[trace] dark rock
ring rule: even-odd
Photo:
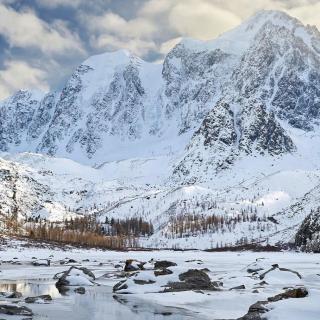
[[[77,263],[77,261],[73,259],[69,259],[67,263]]]
[[[182,282],[172,282],[168,283],[165,287],[164,292],[186,291],[193,290],[207,290],[214,291],[221,290],[215,286],[214,285],[211,281],[208,275],[203,271],[195,269],[191,269],[179,275],[179,280]]]
[[[236,320],[261,320],[265,319],[262,315],[270,310],[265,306],[267,302],[263,301],[258,301],[258,302],[254,304],[251,306],[250,307],[247,314]]]
[[[307,296],[309,292],[303,287],[299,287],[301,288],[296,288],[285,291],[285,292],[272,297],[270,297],[265,301],[259,301],[251,306],[250,307],[247,314],[242,317],[237,319],[238,320],[262,320],[267,318],[262,315],[270,310],[269,309],[267,305],[269,304],[269,303],[278,301],[291,298],[303,298]]]
[[[58,279],[58,281],[56,283],[56,287],[57,287],[59,291],[65,291],[65,289],[64,288],[70,285],[68,280],[67,279],[67,278],[72,270],[76,269],[82,272],[93,280],[95,280],[95,277],[93,273],[88,269],[84,267],[79,267],[71,266],[67,271],[60,273],[56,274],[54,277],[54,279]]]
[[[132,259],[127,259],[129,260],[126,260],[125,264],[124,271],[129,272],[141,270],[143,270],[143,265],[145,264],[144,262],[140,262]],[[135,266],[134,264],[133,266],[133,262],[136,262]]]
[[[177,264],[173,262],[169,261],[164,260],[160,261],[156,261],[154,265],[154,268],[157,269],[165,269],[169,267],[176,266],[177,266]]]
[[[120,290],[128,289],[128,287],[126,283],[125,284],[126,280],[123,280],[114,285],[113,290],[113,292],[116,292]]]
[[[28,303],[35,303],[40,300],[45,301],[52,301],[52,297],[49,295],[41,295],[39,296],[29,297],[25,298],[25,302]]]
[[[34,261],[33,260],[32,265],[37,266],[50,266],[50,260],[48,259],[42,259],[38,260]]]
[[[240,286],[233,287],[228,290],[239,290],[246,289],[245,285],[238,285]]]
[[[292,298],[303,298],[307,296],[308,294],[308,293],[307,289],[303,287],[298,287],[300,288],[296,288],[290,289],[288,290],[283,293],[277,295],[273,297],[268,298],[268,301],[271,302],[275,302],[281,300]]]
[[[212,281],[212,284],[216,287],[223,287],[223,282],[221,281]]]
[[[133,279],[134,283],[141,285],[152,284],[156,282],[152,280],[149,280],[145,281],[147,280],[134,279],[134,281]]]
[[[28,316],[32,316],[33,314],[32,310],[24,306],[12,305],[0,304],[0,313],[10,315]]]

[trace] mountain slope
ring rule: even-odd
[[[21,208],[26,216],[42,216],[54,221],[76,214],[94,214],[103,222],[108,217],[142,217],[154,224],[156,233],[143,244],[150,246],[212,247],[222,243],[234,244],[240,241],[286,241],[292,238],[303,220],[315,206],[319,184],[320,130],[319,126],[320,90],[320,33],[316,28],[302,25],[298,20],[278,11],[262,11],[218,38],[207,42],[185,39],[169,52],[162,64],[148,63],[123,50],[91,57],[77,68],[61,91],[44,94],[22,90],[0,103],[0,149],[4,160],[0,164],[21,182]],[[10,193],[13,185],[5,183],[0,195],[10,208],[15,208]],[[182,230],[180,225],[191,227]]]
[[[31,98],[31,92],[21,92],[2,104],[1,110],[6,109],[5,114],[2,118],[2,138],[0,142],[1,151],[21,151],[38,152],[70,158],[83,163],[94,164],[143,155],[149,156],[155,153],[166,154],[169,150],[182,151],[191,135],[197,130],[208,113],[222,97],[227,103],[235,103],[241,106],[250,105],[253,100],[266,106],[266,112],[273,110],[274,114],[294,127],[310,130],[319,122],[320,80],[320,34],[315,28],[305,27],[297,20],[277,11],[261,11],[240,26],[214,40],[206,42],[184,39],[165,57],[163,65],[148,63],[125,51],[120,51],[94,56],[85,61],[72,75],[61,92],[48,94],[44,97]],[[18,104],[24,105],[23,121],[16,110]],[[12,122],[19,123],[19,127],[13,133],[9,127]],[[161,144],[161,148],[145,148],[151,142]]]
[[[244,157],[252,153],[263,154],[268,154],[272,156],[278,156],[282,154],[295,151],[295,145],[276,119],[273,112],[267,113],[266,106],[253,102],[248,105],[231,105],[227,103],[220,102],[210,111],[203,121],[200,127],[193,136],[187,148],[186,154],[175,169],[174,174],[179,182],[184,177],[191,177],[188,182],[194,182],[205,175],[208,177],[208,171],[212,173],[216,173],[231,166],[238,157]]]

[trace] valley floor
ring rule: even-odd
[[[284,319],[297,320],[318,320],[320,313],[320,255],[292,252],[231,252],[213,253],[198,251],[133,251],[125,252],[75,249],[71,248],[56,248],[45,245],[35,248],[24,242],[10,241],[6,244],[2,244],[0,255],[1,262],[0,283],[0,291],[20,291],[24,297],[50,293],[53,300],[47,304],[25,304],[21,298],[16,300],[19,305],[27,305],[34,313],[33,319],[90,319],[94,320],[107,319],[213,319],[236,319],[245,315],[253,303],[284,292],[284,288],[304,286],[308,291],[308,296],[304,298],[284,300],[268,304],[269,311],[264,315],[270,320]],[[167,260],[175,262],[178,266],[170,268],[175,272],[191,269],[209,269],[208,274],[212,281],[223,281],[222,291],[193,291],[158,293],[146,285],[131,288],[134,294],[112,294],[112,287],[120,280],[115,277],[120,274],[126,259],[136,259],[140,261],[148,261],[152,258],[156,260]],[[85,295],[75,294],[72,289],[62,296],[55,287],[54,274],[68,269],[71,265],[84,266],[93,271],[96,277],[97,286],[87,287]],[[261,285],[261,280],[255,278],[248,272],[248,268],[256,268],[267,271],[274,264],[278,264],[280,268],[286,268],[298,272],[302,278],[291,272],[275,270],[267,274],[264,279],[266,284]],[[31,262],[51,258],[51,266],[34,266]],[[0,304],[11,303],[16,299],[0,298]],[[228,290],[244,284],[245,289]],[[61,261],[68,261],[73,258],[76,262],[61,264]],[[4,319],[23,319],[8,316]],[[151,271],[140,271],[147,273]]]

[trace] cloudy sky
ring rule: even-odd
[[[282,10],[298,18],[305,24],[317,25],[320,30],[320,0],[162,0],[0,0],[0,99],[6,97],[20,88],[38,88],[44,91],[61,87],[65,80],[75,67],[90,55],[120,48],[126,48],[141,57],[149,61],[158,61],[178,42],[181,37],[192,37],[206,40],[214,38],[223,32],[239,24],[243,20],[257,11],[263,9],[271,9]]]

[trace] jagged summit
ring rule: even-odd
[[[296,31],[304,28],[308,31],[303,35],[307,38],[315,34],[313,28],[304,26],[299,20],[282,11],[270,10],[262,10],[247,19],[240,25],[224,33],[215,39],[205,41],[188,38],[183,38],[178,45],[182,45],[186,48],[199,51],[204,50],[214,50],[218,48],[227,52],[235,54],[242,54],[244,50],[248,49],[250,43],[266,24],[272,25],[278,28],[284,28],[292,31]],[[274,34],[275,38],[278,35]]]

